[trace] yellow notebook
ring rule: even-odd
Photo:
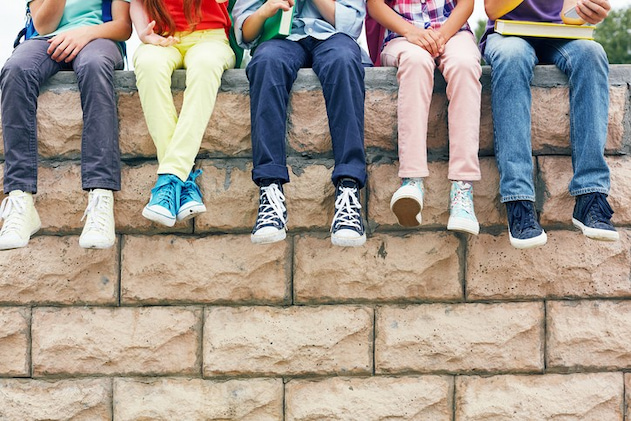
[[[595,27],[590,25],[572,25],[549,23],[534,22],[507,20],[498,19],[495,23],[495,32],[504,35],[509,35],[537,37],[573,39],[594,39],[593,34]]]

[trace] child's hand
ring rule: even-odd
[[[602,22],[608,15],[611,8],[610,3],[606,0],[580,0],[577,2],[576,9],[577,13],[580,17],[582,19],[588,23],[592,24],[596,24]]]
[[[294,0],[267,0],[264,4],[259,10],[259,11],[263,17],[268,18],[274,16],[278,10],[288,11],[294,4]]]
[[[171,36],[167,37],[164,37],[154,32],[154,28],[156,24],[155,20],[149,23],[145,29],[138,34],[139,38],[143,43],[166,47],[172,46],[180,41],[178,37]]]
[[[405,37],[409,42],[417,45],[429,52],[432,57],[436,58],[444,52],[444,48],[445,40],[441,33],[431,28],[427,29],[422,29],[412,26],[409,31],[405,35]]]
[[[48,40],[49,45],[47,52],[51,57],[54,60],[58,62],[70,62],[75,59],[77,55],[88,43],[94,39],[88,27],[82,27],[67,31],[55,36]]]

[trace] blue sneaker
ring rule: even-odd
[[[364,245],[366,241],[365,229],[360,211],[361,207],[359,199],[359,186],[355,180],[350,178],[343,178],[338,181],[336,191],[335,212],[331,228],[331,240],[333,245],[345,247],[356,247]]]
[[[422,178],[403,178],[401,186],[392,196],[390,204],[390,208],[397,218],[399,225],[406,227],[418,227],[422,222],[422,217],[421,212],[423,208],[424,188]]]
[[[251,241],[255,244],[268,244],[280,241],[286,238],[287,211],[285,204],[285,197],[283,193],[282,185],[278,182],[274,182],[266,186],[261,186],[260,191],[259,207],[257,219],[251,235]]]
[[[202,199],[201,191],[195,181],[198,176],[202,174],[202,170],[198,169],[190,173],[188,178],[184,183],[181,190],[180,200],[180,204],[176,219],[179,221],[185,221],[207,211]]]
[[[459,231],[475,235],[479,234],[479,224],[475,215],[473,200],[473,189],[471,184],[461,181],[453,181],[451,186],[450,195],[450,216],[448,221],[447,230]]]
[[[517,201],[506,202],[510,242],[513,247],[520,249],[526,249],[545,245],[547,241],[547,236],[543,229],[538,222],[536,213],[533,202],[521,200]]]
[[[574,226],[580,229],[585,236],[592,239],[606,241],[618,241],[620,236],[611,222],[611,218],[614,212],[608,202],[605,194],[596,192],[577,196],[573,213],[572,221]]]
[[[151,195],[150,200],[143,210],[142,215],[149,220],[171,227],[175,224],[180,201],[180,195],[183,183],[179,178],[171,174],[160,174],[155,186],[151,191]]]

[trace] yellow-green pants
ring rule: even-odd
[[[185,33],[176,33],[181,42],[170,47],[164,47],[147,44],[140,45],[133,58],[137,86],[148,129],[156,147],[159,165],[158,174],[172,174],[185,181],[194,165],[195,158],[199,150],[204,133],[212,113],[224,70],[234,67],[235,57],[229,45],[224,29],[212,29]],[[178,118],[171,90],[171,77],[174,70],[179,68],[186,68],[186,87],[181,111]]]

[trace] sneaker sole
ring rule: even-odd
[[[29,241],[30,241],[31,236],[35,234],[41,227],[41,222],[37,227],[32,230],[29,236],[26,240],[27,241],[22,241],[13,243],[5,244],[0,245],[0,250],[7,250],[19,248],[23,248],[27,246]]]
[[[527,239],[519,239],[513,238],[511,234],[509,228],[509,235],[510,243],[514,248],[521,249],[528,249],[542,246],[547,243],[547,236],[544,230],[539,236]]]
[[[204,204],[197,204],[183,209],[181,208],[176,217],[177,222],[182,222],[188,220],[197,216],[202,213],[206,212],[207,210]]]
[[[581,230],[584,235],[589,238],[594,240],[603,241],[619,241],[619,233],[616,231],[607,230],[591,228],[586,226],[576,219],[572,218],[573,225]]]
[[[175,217],[171,218],[165,216],[145,207],[142,212],[142,216],[151,221],[170,227],[174,226],[176,219]]]
[[[408,197],[401,197],[391,204],[391,209],[397,218],[399,225],[406,227],[417,227],[421,225],[422,220],[421,213],[422,207],[416,199]]]
[[[450,217],[448,221],[447,230],[462,232],[474,235],[479,235],[479,224],[469,220],[462,218]]]
[[[106,249],[111,248],[115,243],[115,239],[113,242],[101,243],[96,243],[98,242],[91,243],[87,242],[83,244],[80,238],[79,243],[80,247],[84,248],[85,249]]]
[[[362,236],[355,238],[351,238],[341,237],[333,235],[331,237],[331,241],[334,246],[347,247],[358,247],[363,246],[366,242],[366,236],[364,233]]]
[[[254,244],[269,244],[281,241],[286,238],[286,229],[282,229],[272,234],[264,235],[259,235],[251,234],[251,242]]]

